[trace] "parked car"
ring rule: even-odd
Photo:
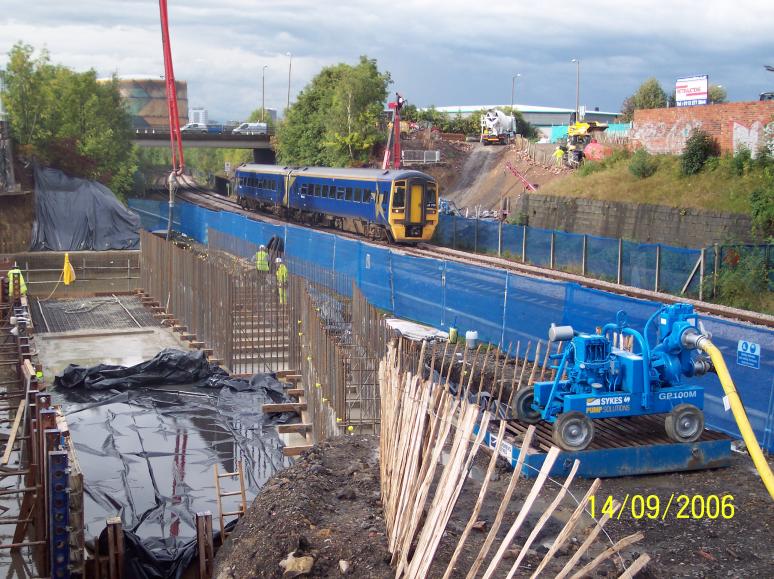
[[[203,134],[220,134],[227,132],[228,128],[221,124],[213,124],[193,123],[189,123],[182,127],[180,132]]]
[[[207,125],[200,123],[189,123],[181,128],[181,132],[194,133],[208,133]]]
[[[758,100],[763,101],[774,100],[774,92],[765,92],[760,94],[760,99]]]
[[[255,135],[263,135],[268,134],[268,127],[267,123],[257,122],[253,123],[245,122],[233,129],[232,134]]]

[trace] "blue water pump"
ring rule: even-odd
[[[709,358],[697,349],[697,341],[707,336],[691,304],[678,303],[662,307],[648,320],[642,334],[628,327],[625,312],[619,312],[615,323],[608,324],[594,334],[579,333],[569,326],[552,326],[549,332],[549,342],[566,342],[564,353],[553,355],[555,378],[518,391],[514,399],[517,418],[522,422],[533,423],[544,420],[553,424],[553,441],[567,451],[579,451],[588,447],[594,436],[594,419],[657,414],[666,414],[665,429],[668,436],[676,442],[692,442],[699,438],[704,428],[703,403],[704,387],[686,383],[685,379],[703,375],[713,369]],[[649,341],[649,332],[656,335],[655,346]],[[657,321],[657,329],[650,328]]]

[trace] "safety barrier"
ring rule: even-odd
[[[439,163],[441,159],[439,150],[403,150],[401,153],[401,159],[403,164],[426,164]]]
[[[471,219],[453,215],[441,215],[432,241],[439,245],[478,253],[495,255],[547,268],[573,273],[637,288],[704,299],[705,292],[713,292],[718,274],[725,266],[734,266],[742,256],[758,255],[765,261],[771,274],[771,287],[774,288],[774,245],[717,245],[701,249],[691,249],[658,244],[646,243],[503,223],[499,221]]]
[[[274,236],[284,240],[285,254],[349,276],[357,285],[371,304],[399,316],[442,328],[453,325],[461,330],[476,329],[481,340],[501,345],[544,338],[551,323],[571,325],[581,331],[593,331],[596,326],[614,320],[618,310],[626,310],[631,326],[641,328],[658,307],[657,303],[587,288],[575,283],[544,280],[490,268],[437,259],[417,258],[396,250],[292,225],[273,225],[228,212],[216,212],[186,203],[177,203],[175,217],[184,233],[204,243],[208,240],[208,227],[254,243],[265,243]],[[774,451],[774,330],[716,317],[701,315],[701,320],[726,359],[734,361],[730,370],[749,415],[753,430],[764,448]],[[736,435],[738,431],[731,415],[724,409],[722,389],[716,377],[711,374],[698,380],[706,388],[705,409],[708,426]],[[130,200],[130,207],[141,209],[145,227],[166,223],[166,203],[143,200]],[[601,258],[597,267],[610,267]]]

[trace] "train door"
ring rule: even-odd
[[[408,200],[407,198],[408,210],[407,223],[414,224],[424,224],[424,207],[425,187],[423,182],[415,181],[410,181],[409,183]]]

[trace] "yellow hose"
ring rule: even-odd
[[[743,406],[739,397],[720,350],[707,338],[698,340],[697,346],[709,355],[727,397],[735,419],[750,456],[770,495],[774,500],[774,475],[766,459],[763,454],[747,417]]]

